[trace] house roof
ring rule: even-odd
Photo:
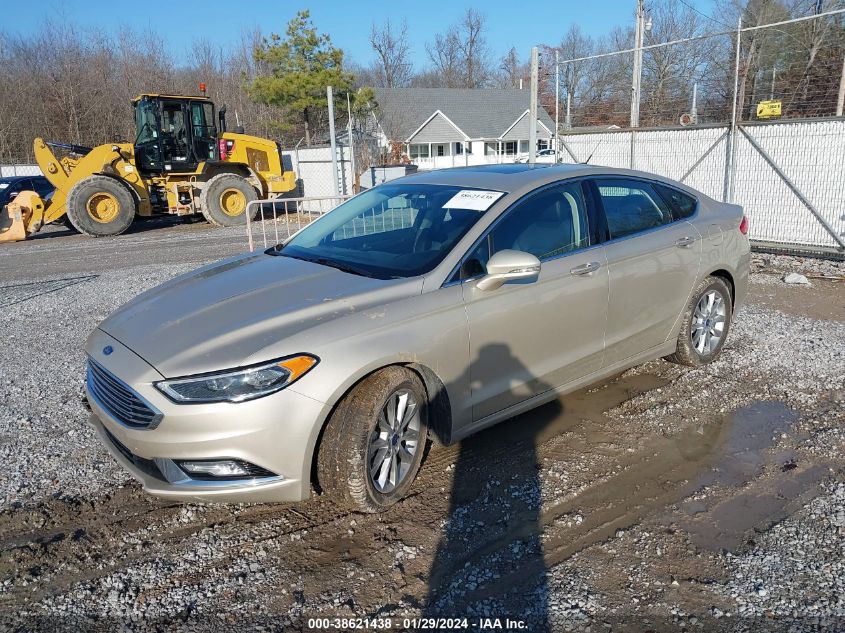
[[[529,90],[499,89],[404,88],[374,88],[375,95],[379,108],[380,123],[386,135],[393,140],[405,141],[423,126],[438,110],[470,139],[497,139],[523,115],[530,105],[530,94]],[[554,123],[544,108],[538,107],[538,119],[550,130],[554,129]]]

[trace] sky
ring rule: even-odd
[[[106,32],[128,25],[143,30],[150,28],[164,37],[166,48],[173,53],[179,63],[185,62],[192,41],[201,37],[220,43],[225,50],[227,41],[237,43],[241,34],[259,26],[263,32],[283,32],[287,23],[299,9],[308,8],[318,31],[330,34],[335,45],[344,49],[353,60],[365,66],[374,57],[367,38],[372,23],[380,24],[387,18],[396,23],[407,20],[412,43],[412,57],[417,71],[426,65],[425,43],[456,21],[467,8],[474,7],[486,16],[488,42],[495,58],[501,58],[513,45],[524,62],[529,57],[531,46],[542,43],[556,44],[571,24],[579,24],[586,33],[598,36],[617,26],[632,25],[636,0],[538,0],[522,3],[511,0],[481,0],[474,2],[431,0],[410,2],[401,0],[352,2],[337,0],[209,0],[202,2],[191,0],[171,0],[123,3],[112,0],[32,0],[10,2],[4,8],[1,29],[25,35],[34,31],[46,20],[66,21]],[[685,0],[706,12],[713,0]]]

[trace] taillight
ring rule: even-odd
[[[746,235],[748,234],[749,226],[749,222],[747,216],[743,215],[742,219],[739,226],[739,230],[741,234]]]
[[[226,160],[233,152],[235,144],[235,140],[223,139],[219,139],[218,143],[218,147],[221,160]]]

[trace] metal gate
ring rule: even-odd
[[[750,220],[750,237],[755,246],[802,250],[818,254],[842,256],[845,250],[845,118],[785,122],[743,123],[732,133],[731,125],[718,125],[655,129],[588,131],[561,135],[561,158],[566,162],[587,162],[591,164],[637,169],[666,176],[687,184],[718,200],[734,202],[743,206]]]

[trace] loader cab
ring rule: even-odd
[[[189,97],[147,94],[133,100],[135,111],[136,137],[134,144],[136,163],[140,171],[150,173],[183,173],[196,171],[200,163],[218,160],[217,129],[215,125],[215,110],[213,102],[205,97]]]

